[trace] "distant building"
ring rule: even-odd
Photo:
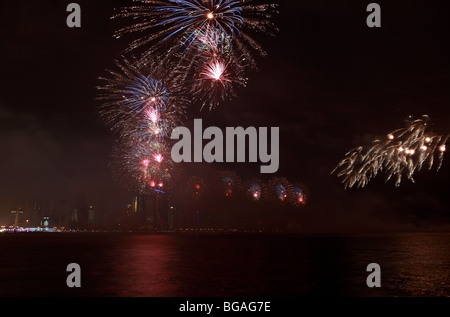
[[[50,222],[50,218],[49,216],[45,216],[41,218],[40,227],[44,228],[53,227]]]
[[[24,212],[22,208],[18,208],[15,210],[11,211],[10,216],[10,226],[12,226],[16,228],[18,227],[22,227],[23,225],[23,214]]]
[[[93,227],[96,225],[96,214],[94,209],[93,206],[89,206],[88,213],[88,226],[92,228]]]
[[[161,190],[156,190],[153,192],[138,192],[132,198],[125,211],[125,214],[121,217],[122,229],[147,230],[156,230],[173,228],[174,224],[174,214],[169,212],[168,207],[168,201],[166,193]]]
[[[70,227],[74,229],[87,229],[89,225],[89,207],[87,203],[86,202],[84,195],[80,195],[78,199],[76,200],[75,207],[72,211],[71,222]]]

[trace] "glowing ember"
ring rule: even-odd
[[[156,154],[153,156],[156,162],[161,163],[163,160],[163,156],[160,154]]]
[[[150,160],[149,159],[145,159],[141,162],[144,167],[144,168],[148,168],[148,167],[150,164]]]

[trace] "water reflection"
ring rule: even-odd
[[[126,237],[115,249],[111,272],[116,277],[109,281],[114,285],[117,296],[149,296],[153,297],[168,296],[176,296],[180,294],[180,288],[177,277],[176,268],[180,255],[177,251],[174,240],[166,236],[154,235],[131,235]]]
[[[448,239],[448,235],[438,234],[405,234],[403,235],[397,235],[395,250],[395,260],[393,258],[392,273],[386,285],[393,293],[398,288],[402,290],[401,295],[410,296],[450,296],[450,245]]]
[[[221,235],[91,234],[0,235],[0,273],[2,277],[0,295],[5,296],[88,296],[185,297],[212,296],[237,297],[276,296],[274,297],[311,295],[318,296],[450,296],[450,234],[335,235]],[[79,263],[82,271],[82,288],[70,289],[65,285],[67,263]],[[366,284],[368,263],[378,263],[381,267],[381,289],[369,289]]]

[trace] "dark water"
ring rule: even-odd
[[[0,234],[0,296],[78,296],[197,297],[201,296],[248,297],[267,296],[276,297],[309,295],[328,296],[450,296],[450,234],[394,234],[372,235],[212,235],[80,233],[53,233],[31,234]],[[375,262],[381,266],[381,288],[373,289],[366,287],[367,265]],[[74,262],[81,266],[81,288],[71,289],[66,286],[67,265]]]

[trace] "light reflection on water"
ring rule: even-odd
[[[421,296],[450,296],[450,252],[449,241],[444,242],[442,238],[449,236],[436,235],[418,234],[414,235],[401,236],[396,241],[395,249],[401,251],[397,253],[397,258],[393,259],[395,272],[392,276],[392,284],[405,290],[408,295]]]
[[[333,296],[450,296],[450,234],[425,233],[413,234],[347,235],[236,235],[122,234],[16,234],[0,235],[0,276],[0,296],[137,296],[141,297],[256,296],[300,296],[304,295]],[[66,265],[73,262],[80,264],[82,272],[82,288],[70,290],[65,283],[67,275]],[[382,288],[372,289],[366,287],[367,265],[374,262],[381,265]]]

